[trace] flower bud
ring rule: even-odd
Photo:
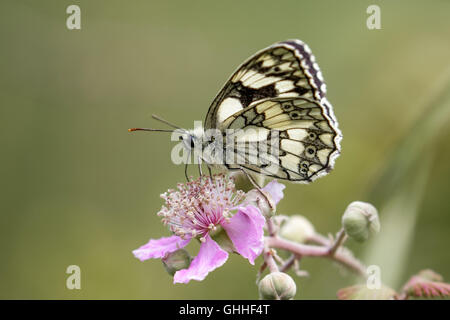
[[[294,215],[289,217],[287,221],[282,224],[280,231],[280,236],[288,240],[300,243],[304,243],[308,238],[315,234],[314,228],[310,221],[304,217],[300,215]]]
[[[271,198],[270,194],[266,192],[264,193],[265,197],[262,195],[260,191],[256,189],[252,189],[247,193],[245,201],[247,204],[252,205],[260,209],[261,213],[267,218],[268,218],[272,217],[275,213],[275,209],[276,207],[275,203]]]
[[[251,182],[247,177],[242,171],[235,171],[230,173],[230,178],[231,176],[235,184],[236,190],[240,190],[247,192],[255,187],[253,185]]]
[[[259,286],[259,290],[260,298],[266,300],[288,300],[293,299],[296,293],[296,284],[292,278],[288,274],[281,272],[274,272],[267,275],[260,281]]]
[[[216,230],[211,231],[209,234],[214,241],[224,250],[230,253],[234,252],[238,252],[234,246],[233,242],[232,242],[224,228],[220,226],[216,226]]]
[[[366,241],[372,233],[373,234],[379,232],[380,228],[380,223],[377,210],[374,206],[369,203],[359,201],[355,201],[350,204],[347,208],[342,218],[342,224],[347,235],[357,241],[360,242]]]
[[[173,276],[177,271],[188,268],[189,267],[191,262],[191,258],[188,253],[185,249],[179,249],[179,250],[169,253],[163,258],[162,259],[163,264],[166,270],[169,274]]]

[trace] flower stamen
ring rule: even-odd
[[[177,185],[177,190],[169,190],[160,196],[165,200],[165,204],[157,214],[162,217],[163,223],[169,226],[170,230],[177,235],[184,237],[188,235],[195,237],[201,236],[199,241],[205,241],[205,236],[211,231],[215,231],[220,224],[225,221],[229,221],[233,214],[232,210],[243,200],[244,192],[236,190],[233,180],[229,177],[223,174],[218,174],[211,177],[202,177],[197,180]]]

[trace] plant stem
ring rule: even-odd
[[[282,272],[286,272],[287,271],[291,268],[295,261],[298,257],[294,254],[292,254],[284,264],[280,267],[280,271]]]
[[[305,257],[303,256],[318,257],[325,257],[333,260],[337,262],[351,270],[361,276],[366,277],[366,269],[364,265],[358,260],[350,254],[348,252],[342,251],[331,252],[329,245],[325,246],[308,245],[296,243],[285,239],[280,238],[276,236],[265,237],[265,242],[267,247],[272,248],[284,249],[290,252],[295,255]]]
[[[339,247],[344,243],[347,238],[347,236],[343,228],[341,228],[341,229],[338,233],[335,241],[331,247],[330,246],[329,252],[330,256],[334,256]]]
[[[264,260],[268,268],[271,273],[280,271],[273,257],[273,255],[270,248],[268,248],[264,250]]]
[[[268,232],[270,236],[274,236],[275,232],[275,227],[273,223],[272,218],[267,218],[266,223]]]

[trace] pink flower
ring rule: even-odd
[[[192,238],[197,238],[201,241],[200,250],[187,269],[178,270],[174,276],[174,283],[187,283],[191,280],[203,281],[207,274],[225,263],[228,257],[228,253],[220,247],[218,243],[213,240],[210,233],[216,231],[219,227],[223,228],[232,242],[237,253],[246,258],[253,264],[255,259],[261,254],[264,244],[264,229],[265,219],[258,208],[252,205],[243,206],[244,192],[235,190],[234,182],[227,176],[221,174],[211,177],[203,177],[191,182],[178,185],[178,190],[171,190],[160,196],[165,200],[165,204],[158,214],[174,235],[157,239],[151,239],[148,243],[133,251],[134,256],[142,261],[152,258],[163,258],[168,254],[186,246]],[[284,185],[272,181],[263,190],[269,193],[276,204],[283,196]]]

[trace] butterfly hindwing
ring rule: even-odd
[[[325,95],[326,89],[320,70],[308,46],[299,40],[291,40],[277,43],[257,53],[244,62],[231,77],[214,100],[208,112],[205,123],[205,128],[214,128],[231,115],[249,106],[252,102],[266,98],[287,97],[297,97],[308,98],[320,101]]]
[[[286,98],[265,99],[253,102],[246,108],[234,114],[221,123],[220,130],[234,132],[234,151],[237,164],[228,166],[230,169],[242,167],[257,173],[276,178],[300,182],[309,182],[327,173],[332,169],[335,159],[339,154],[341,136],[339,130],[330,119],[326,109],[322,104],[316,101],[304,98]],[[262,153],[261,146],[265,146]]]

